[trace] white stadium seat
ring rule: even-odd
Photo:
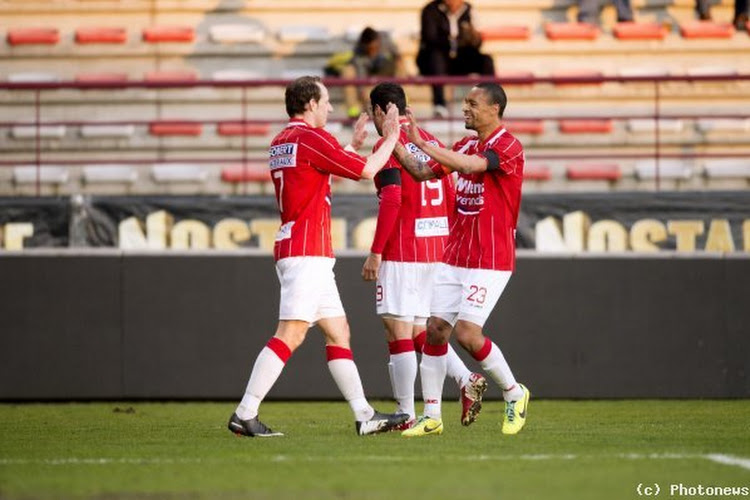
[[[742,159],[722,159],[706,160],[703,165],[706,176],[710,178],[750,178],[750,158]]]
[[[750,132],[750,119],[722,119],[702,118],[697,121],[697,129],[701,132],[705,133],[716,132],[738,132],[736,133]]]
[[[82,137],[87,138],[125,137],[129,137],[133,135],[135,131],[135,127],[132,125],[82,125],[80,132]]]
[[[63,184],[68,181],[69,175],[67,168],[63,166],[49,165],[43,165],[38,168],[33,166],[18,166],[14,167],[13,176],[15,183],[20,184],[31,184],[36,183],[38,178],[39,182],[43,184]]]
[[[17,125],[12,127],[11,132],[11,136],[16,139],[35,139],[37,136],[37,127],[34,125]],[[38,130],[40,138],[62,138],[65,134],[66,127],[62,125],[41,125]]]
[[[192,164],[166,163],[152,166],[152,175],[155,181],[159,183],[186,182],[205,182],[207,178],[207,172],[205,168],[200,165]]]
[[[627,120],[627,126],[630,131],[634,133],[653,133],[656,129],[656,121],[653,119],[648,118],[644,119],[631,119]],[[684,127],[684,121],[680,119],[659,119],[659,131],[663,133],[678,133],[683,131]]]
[[[130,165],[114,164],[103,164],[101,165],[88,165],[83,167],[83,180],[87,183],[114,183],[118,182],[132,184],[136,182],[138,175],[136,169]]]
[[[226,69],[222,70],[214,71],[211,76],[214,81],[238,81],[258,79],[268,78],[269,77],[261,72],[251,70],[239,69]]]
[[[658,173],[660,178],[665,179],[672,179],[677,180],[684,179],[688,179],[692,176],[693,172],[692,168],[690,164],[680,160],[666,159],[660,159],[658,163]],[[657,170],[656,160],[651,159],[636,161],[635,170],[637,178],[644,180],[656,178]]]
[[[221,24],[210,27],[209,34],[211,40],[216,43],[259,43],[263,42],[266,36],[265,30],[259,26],[239,24]]]
[[[8,75],[8,81],[14,83],[27,83],[50,82],[57,82],[61,80],[59,75],[52,73],[38,71],[40,72],[24,72],[12,73]]]
[[[323,26],[309,25],[291,25],[280,28],[278,33],[278,37],[281,42],[290,42],[294,43],[305,42],[326,42],[330,41],[331,37],[327,27]]]

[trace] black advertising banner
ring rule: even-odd
[[[27,198],[22,197],[6,198],[0,197],[0,248],[8,250],[20,250],[26,247],[65,247],[69,245],[70,199],[61,197]]]
[[[279,223],[275,200],[272,196],[149,196],[91,197],[75,196],[71,198],[0,198],[0,237],[4,249],[43,247],[111,247],[125,249],[219,249],[255,248],[271,252]],[[683,252],[750,252],[750,192],[599,193],[528,194],[524,196],[518,223],[517,244],[519,248],[548,252],[654,252],[675,250]],[[377,213],[377,199],[371,195],[340,195],[334,195],[332,209],[332,236],[335,249],[368,250],[374,233]]]

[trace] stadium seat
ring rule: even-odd
[[[648,118],[644,119],[627,119],[627,126],[630,131],[634,133],[653,133],[656,129],[656,120]],[[684,131],[684,121],[680,119],[659,119],[659,131],[663,133],[678,133]]]
[[[221,181],[229,183],[264,182],[269,182],[272,180],[270,171],[266,162],[249,162],[247,166],[239,165],[235,165],[223,168],[221,172]]]
[[[617,76],[628,77],[660,77],[669,76],[670,72],[668,69],[655,67],[645,66],[641,67],[636,66],[632,67],[619,68],[617,71]]]
[[[198,79],[198,74],[193,70],[186,69],[182,70],[160,70],[150,71],[144,74],[144,81],[155,82],[180,81],[194,81]]]
[[[121,183],[132,184],[137,182],[138,174],[135,168],[129,165],[119,164],[102,164],[100,165],[87,165],[83,167],[83,181],[90,184],[101,183]]]
[[[551,40],[593,40],[597,39],[601,32],[597,26],[586,23],[568,23],[564,22],[560,23],[551,22],[546,24],[544,28],[547,38]]]
[[[705,175],[709,178],[741,178],[750,179],[750,158],[744,158],[742,159],[721,159],[705,160],[703,164]]]
[[[55,28],[16,28],[8,30],[7,35],[7,43],[14,46],[19,45],[56,45],[60,40],[59,30]]]
[[[263,136],[268,134],[270,130],[270,124],[266,123],[246,123],[244,124],[240,122],[222,122],[217,125],[217,131],[218,135],[227,136],[238,136],[242,135],[249,136]]]
[[[154,26],[143,30],[142,37],[145,42],[152,43],[175,42],[193,42],[195,38],[195,32],[193,28],[189,26]]]
[[[305,76],[311,76],[324,77],[322,68],[300,68],[298,69],[284,69],[281,74],[281,79],[293,80],[300,77]]]
[[[658,163],[658,170],[656,160],[652,159],[638,160],[635,165],[635,172],[638,179],[645,180],[655,179],[658,171],[659,178],[665,179],[682,180],[688,180],[692,175],[693,171],[691,165],[681,160],[667,159],[660,159]]]
[[[54,73],[42,72],[19,72],[17,73],[12,73],[8,75],[8,81],[15,83],[49,82],[57,82],[61,80],[60,76]]]
[[[86,72],[82,73],[75,74],[75,82],[90,83],[99,82],[103,83],[120,82],[125,82],[129,79],[127,73],[115,72]]]
[[[618,164],[575,164],[566,166],[566,175],[569,180],[598,180],[615,181],[620,179],[623,175]]]
[[[731,24],[717,23],[710,21],[691,21],[680,24],[680,29],[681,37],[686,38],[698,39],[705,38],[730,38],[734,35],[735,29]]]
[[[662,40],[666,37],[667,30],[663,25],[656,23],[620,22],[618,22],[613,29],[613,34],[617,39],[624,40]]]
[[[712,75],[729,76],[737,75],[737,69],[730,66],[711,65],[709,66],[693,66],[687,69],[685,73],[689,76],[708,76]]]
[[[718,132],[739,133],[750,132],[750,119],[720,119],[702,118],[697,120],[696,126],[698,131],[705,133]]]
[[[76,43],[81,44],[105,43],[108,44],[124,44],[127,40],[127,31],[125,28],[117,27],[109,27],[107,28],[78,28],[75,33],[75,39]]]
[[[156,136],[199,136],[202,132],[202,124],[198,123],[178,121],[163,121],[150,122],[149,126],[149,134]]]
[[[226,69],[214,71],[211,75],[212,80],[221,81],[238,81],[260,79],[268,78],[269,76],[257,71],[241,69]]]
[[[523,176],[525,180],[530,180],[543,181],[551,179],[551,171],[549,166],[545,165],[527,165],[524,169],[524,174]]]
[[[595,70],[588,70],[572,69],[570,70],[560,70],[551,72],[549,77],[556,78],[589,78],[594,79],[603,77],[603,73]],[[598,81],[592,81],[590,82],[555,82],[554,85],[561,86],[600,85],[604,82]]]
[[[47,165],[43,165],[38,168],[34,165],[16,166],[13,170],[13,179],[16,184],[32,184],[38,181],[42,184],[63,184],[67,182],[69,178],[68,170],[65,166]]]
[[[528,119],[516,119],[514,120],[504,120],[503,123],[506,129],[513,134],[531,134],[536,135],[544,133],[544,120]]]
[[[254,25],[234,24],[220,24],[212,26],[209,30],[209,37],[215,43],[260,43],[264,41],[266,35],[265,31],[262,27]]]
[[[482,28],[479,30],[483,41],[506,40],[525,40],[529,39],[531,34],[528,26],[518,25],[501,25]]]
[[[152,176],[155,182],[161,183],[184,182],[195,182],[202,183],[206,181],[207,177],[207,171],[203,166],[195,164],[188,164],[166,163],[152,166]]]
[[[123,138],[133,136],[135,131],[134,125],[83,125],[80,130],[80,133],[83,138]]]
[[[561,133],[575,134],[582,133],[610,133],[613,129],[613,119],[561,119],[559,122],[559,128]]]
[[[326,42],[330,41],[331,37],[327,27],[323,26],[309,25],[291,25],[280,28],[278,35],[278,39],[282,42],[296,43],[305,42]]]
[[[63,125],[41,125],[38,129],[39,137],[44,139],[55,138],[61,138],[65,135],[66,127]],[[17,125],[12,127],[11,132],[11,136],[16,139],[35,139],[37,136],[37,127],[34,125]]]

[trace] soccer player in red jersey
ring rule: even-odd
[[[502,127],[502,117],[508,100],[501,86],[495,83],[480,83],[471,89],[464,100],[463,110],[466,129],[477,131],[477,136],[468,136],[457,142],[450,151],[423,139],[413,115],[407,111],[409,140],[437,163],[429,164],[410,154],[403,145],[397,144],[394,154],[405,169],[418,180],[441,178],[446,174],[444,167],[459,173],[456,184],[456,215],[452,223],[445,251],[434,282],[426,343],[420,367],[425,406],[424,414],[414,427],[403,432],[404,436],[419,436],[442,433],[441,398],[446,366],[448,340],[454,331],[458,341],[480,364],[503,391],[506,407],[502,430],[503,434],[517,434],[526,422],[530,393],[526,387],[518,383],[498,346],[482,334],[482,327],[508,282],[515,267],[515,233],[520,204],[525,155],[521,143]]]
[[[375,234],[370,253],[363,267],[362,273],[364,280],[376,281],[376,309],[384,324],[390,354],[388,367],[394,396],[398,404],[398,411],[410,414],[410,421],[403,426],[407,428],[415,421],[414,388],[417,372],[417,359],[415,350],[421,353],[426,335],[425,327],[430,311],[430,301],[434,272],[442,257],[449,230],[449,220],[452,216],[455,193],[451,176],[421,182],[416,181],[408,174],[402,175],[402,168],[393,155],[384,168],[374,177],[380,204]],[[447,374],[455,380],[461,392],[462,413],[461,419],[462,425],[469,425],[478,417],[487,383],[483,376],[471,372],[449,345],[447,357]],[[406,125],[406,96],[401,85],[384,81],[372,89],[370,95],[373,123],[382,136],[388,102],[395,104],[399,111],[401,125]],[[402,127],[399,141],[411,154],[432,165],[433,161],[411,142]],[[436,138],[421,128],[419,132],[423,139],[439,146],[443,146]],[[382,137],[374,148],[376,152],[384,141]]]
[[[382,148],[368,157],[359,156],[352,147],[342,148],[338,141],[323,128],[332,109],[327,88],[315,77],[301,77],[286,87],[285,100],[290,122],[273,140],[269,152],[269,163],[282,222],[274,246],[277,274],[281,284],[280,319],[276,332],[257,357],[243,398],[228,424],[228,429],[238,435],[254,437],[282,436],[263,424],[258,417],[260,403],[274,384],[292,353],[303,341],[311,325],[317,323],[325,335],[328,367],[336,383],[355,415],[355,429],[359,435],[388,431],[408,420],[407,414],[382,414],[372,408],[365,397],[359,374],[350,349],[350,330],[338,292],[333,271],[334,261],[330,233],[331,174],[356,179],[372,178],[386,163],[399,136],[397,108],[389,106],[384,125],[385,136]],[[355,125],[354,140],[360,144],[364,137],[365,115]]]

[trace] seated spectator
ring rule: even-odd
[[[745,30],[748,20],[748,0],[735,0],[734,5],[734,11],[733,24],[737,30]],[[709,0],[696,0],[696,10],[700,20],[713,20],[710,11],[710,4]]]
[[[363,78],[372,76],[391,77],[398,77],[405,76],[403,61],[396,46],[387,32],[379,32],[368,26],[361,33],[358,41],[352,50],[338,53],[333,55],[324,69],[326,75],[344,78]],[[369,89],[364,87],[344,86],[344,94],[348,117],[355,118],[360,114],[363,107],[369,100]]]
[[[577,18],[578,22],[586,23],[595,25],[599,23],[599,17],[601,8],[602,0],[579,0],[578,5],[579,9]],[[633,11],[629,0],[614,0],[615,7],[617,12],[617,18],[618,22],[628,22],[633,21]]]
[[[467,75],[477,73],[483,75],[495,75],[494,64],[491,57],[480,52],[482,40],[472,20],[472,6],[463,0],[433,0],[424,7],[421,14],[421,40],[416,62],[421,74],[425,76],[454,75]],[[448,115],[443,85],[433,85],[433,103],[435,116],[444,117]]]

